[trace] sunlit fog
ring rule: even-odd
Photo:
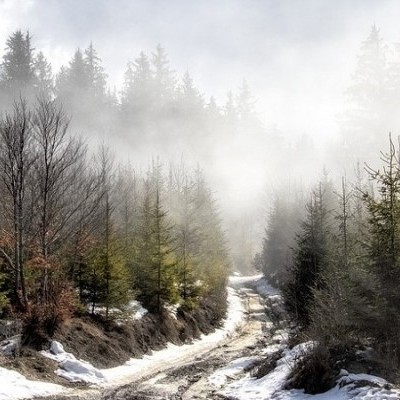
[[[287,191],[285,197],[306,195],[311,186],[326,173],[335,181],[343,175],[353,177],[356,165],[373,164],[388,145],[389,132],[396,136],[400,127],[400,120],[395,105],[400,96],[400,66],[398,17],[400,6],[397,1],[356,0],[352,1],[188,1],[109,1],[1,0],[0,5],[0,35],[2,43],[0,55],[3,59],[2,84],[9,79],[8,91],[3,90],[1,99],[3,110],[9,110],[17,92],[30,101],[40,92],[61,104],[70,122],[67,134],[79,135],[88,146],[89,154],[95,154],[101,143],[109,148],[117,163],[144,173],[155,160],[161,163],[167,175],[172,164],[185,165],[188,170],[201,169],[216,200],[232,254],[247,240],[249,258],[259,249],[267,218],[277,193]],[[34,85],[26,76],[14,82],[4,69],[10,47],[9,39],[19,31],[23,40],[28,38],[36,76]],[[89,75],[84,71],[88,64],[91,69]]]

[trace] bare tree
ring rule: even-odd
[[[28,309],[28,299],[26,287],[24,266],[25,258],[25,239],[27,219],[26,198],[28,179],[34,158],[31,151],[32,143],[31,115],[27,108],[26,102],[22,99],[14,104],[14,108],[12,114],[6,114],[0,125],[0,178],[4,187],[7,198],[3,203],[5,218],[8,222],[5,226],[5,234],[10,238],[11,244],[9,250],[4,246],[0,247],[1,254],[14,273],[14,296],[19,306],[26,310]]]
[[[33,120],[33,125],[35,144],[37,148],[37,154],[34,165],[34,180],[36,196],[35,215],[36,232],[40,256],[43,262],[42,289],[43,300],[49,301],[48,281],[50,272],[50,255],[54,255],[72,231],[72,224],[90,193],[86,192],[78,199],[73,193],[82,188],[83,183],[82,178],[86,149],[80,140],[67,135],[67,131],[69,122],[61,107],[58,107],[54,101],[40,98],[34,111]]]

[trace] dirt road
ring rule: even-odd
[[[75,390],[62,396],[55,396],[50,399],[62,400],[66,399],[107,400],[177,399],[183,400],[196,399],[222,399],[217,393],[216,388],[208,379],[215,371],[227,365],[233,360],[243,357],[256,357],[260,349],[265,343],[265,332],[264,328],[266,320],[265,306],[262,298],[245,284],[240,283],[239,293],[246,309],[246,320],[240,329],[230,337],[212,347],[195,353],[185,354],[174,361],[174,365],[169,361],[159,362],[150,369],[146,369],[137,374],[114,383],[109,387]]]
[[[241,289],[241,296],[247,310],[246,323],[232,337],[227,339],[217,347],[201,354],[194,355],[188,360],[184,360],[171,367],[161,370],[155,374],[149,374],[138,382],[110,390],[102,395],[101,400],[110,400],[169,399],[178,399],[182,400],[197,399],[221,399],[208,379],[217,369],[225,366],[233,360],[243,357],[256,356],[258,348],[264,339],[263,326],[266,318],[262,299],[250,289]]]

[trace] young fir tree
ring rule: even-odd
[[[369,194],[364,194],[369,214],[370,248],[370,258],[372,271],[376,277],[378,285],[374,296],[371,300],[371,311],[376,311],[370,315],[375,316],[375,320],[370,327],[374,336],[381,345],[388,359],[393,360],[397,366],[400,362],[400,337],[398,333],[400,326],[400,295],[399,291],[400,283],[400,185],[399,154],[391,139],[389,153],[382,153],[383,168],[376,170],[370,169],[370,176],[378,187],[379,198],[375,198]]]
[[[139,290],[138,298],[149,311],[161,314],[164,307],[169,304],[175,304],[178,300],[178,293],[176,263],[172,233],[167,211],[165,210],[163,196],[163,184],[161,170],[161,165],[157,163],[152,166],[144,185],[144,193],[142,207],[140,213],[140,222],[139,233],[135,264],[135,272],[136,283],[135,287]]]
[[[330,219],[328,198],[330,195],[331,188],[329,182],[319,184],[318,190],[314,191],[306,210],[306,217],[301,226],[301,230],[296,239],[296,247],[294,251],[293,266],[291,272],[291,277],[286,285],[283,289],[285,304],[288,311],[298,326],[302,329],[307,328],[311,322],[311,312],[314,305],[314,290],[325,287],[325,283],[323,280],[323,271],[328,268],[328,258]]]
[[[179,291],[180,296],[183,302],[182,307],[188,309],[195,308],[198,304],[200,295],[202,291],[202,284],[198,272],[201,259],[198,252],[200,227],[196,219],[197,215],[197,211],[194,194],[195,186],[193,179],[187,174],[184,164],[177,166],[171,166],[170,171],[168,185],[168,203],[171,217],[174,221],[174,225],[172,231],[174,239],[177,268]]]
[[[276,196],[271,212],[269,216],[268,223],[262,245],[262,250],[260,254],[259,265],[267,279],[279,287],[286,282],[288,278],[288,273],[287,269],[290,263],[292,252],[295,242],[295,237],[294,233],[298,228],[298,222],[300,219],[300,210],[297,204],[290,203],[282,196]]]
[[[112,308],[124,309],[132,297],[133,293],[129,271],[120,238],[117,234],[115,224],[115,202],[114,198],[115,188],[113,159],[107,149],[101,147],[99,155],[99,190],[98,194],[99,198],[97,210],[97,232],[94,242],[88,252],[86,269],[80,279],[83,284],[86,302],[90,304],[93,313],[95,310],[96,306],[104,307],[105,318],[108,319],[112,316],[110,312]]]

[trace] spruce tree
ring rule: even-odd
[[[326,284],[323,279],[323,271],[328,268],[330,224],[329,203],[328,198],[331,189],[329,183],[324,184],[320,183],[318,189],[314,191],[306,209],[306,217],[301,225],[300,232],[296,239],[296,246],[294,251],[293,264],[291,272],[291,277],[283,289],[285,302],[288,311],[299,327],[303,329],[308,327],[311,322],[312,309],[314,305],[314,290],[323,288]]]
[[[7,38],[5,52],[1,66],[0,86],[1,90],[3,105],[9,108],[13,101],[21,96],[31,100],[34,94],[35,74],[35,65],[34,50],[31,45],[31,37],[29,32],[23,33],[20,29],[12,34]]]

